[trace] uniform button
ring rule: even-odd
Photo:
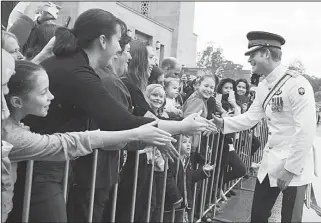
[[[268,132],[269,135],[271,135],[271,132]]]
[[[271,121],[270,117],[269,119],[268,117],[268,121]]]

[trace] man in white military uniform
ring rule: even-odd
[[[310,84],[304,77],[293,71],[288,71],[286,67],[281,64],[281,47],[285,42],[284,38],[275,34],[264,32],[251,32],[246,35],[249,41],[248,50],[245,55],[250,56],[248,60],[252,67],[252,72],[262,74],[266,77],[258,86],[255,99],[249,110],[241,115],[222,119],[214,118],[215,123],[222,129],[225,134],[235,132],[242,131],[250,128],[259,122],[262,118],[266,117],[268,121],[269,134],[267,144],[265,147],[262,161],[258,173],[258,178],[255,189],[252,207],[251,222],[267,222],[276,199],[281,191],[283,192],[282,211],[282,222],[301,222],[306,187],[312,180],[314,173],[312,143],[315,136],[316,130],[315,104],[313,90]]]

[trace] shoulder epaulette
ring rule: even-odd
[[[299,72],[295,70],[291,70],[287,69],[286,72],[286,74],[288,74],[295,78],[301,75],[300,72]]]

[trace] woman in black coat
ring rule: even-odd
[[[51,92],[55,95],[46,118],[30,118],[27,123],[33,131],[40,133],[51,133],[73,131],[82,131],[90,129],[113,130],[115,131],[134,128],[154,120],[155,119],[134,116],[109,93],[94,69],[105,67],[113,54],[120,50],[119,42],[122,24],[113,14],[101,9],[91,9],[84,12],[78,17],[72,30],[60,26],[56,32],[56,40],[54,48],[54,56],[42,62],[42,64],[49,76]],[[35,162],[30,211],[30,222],[67,222],[66,210],[62,187],[65,163]],[[85,176],[91,176],[93,155],[90,155],[82,159],[86,159],[86,165],[76,165],[75,184],[85,192],[80,195],[69,197],[69,201],[75,202],[78,220],[82,222],[87,221],[89,210],[90,178]],[[109,153],[99,152],[98,160],[96,189],[105,187],[110,183],[104,178],[105,170],[117,172],[118,168],[105,160]],[[203,130],[209,125],[207,124],[186,120],[174,129],[169,127],[168,123],[160,120],[158,127],[166,131],[169,129],[174,130],[170,133],[179,132],[183,129],[196,130]],[[94,208],[94,216],[98,216],[93,221],[100,221],[101,214],[95,212],[100,212],[100,205],[95,203]],[[95,197],[95,201],[100,201],[101,197],[98,192]]]

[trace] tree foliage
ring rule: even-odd
[[[198,53],[198,59],[197,66],[201,68],[205,68],[209,70],[213,73],[215,73],[218,68],[222,68],[225,70],[236,70],[241,69],[244,67],[242,65],[238,64],[236,64],[232,61],[225,59],[223,53],[223,49],[220,47],[215,46],[215,42],[209,42],[206,48],[206,49],[201,52]]]
[[[302,61],[298,59],[293,60],[288,66],[289,69],[295,70],[297,71],[307,79],[310,83],[315,93],[321,91],[321,78],[318,78],[314,76],[312,76],[306,73],[306,70],[304,65]]]

